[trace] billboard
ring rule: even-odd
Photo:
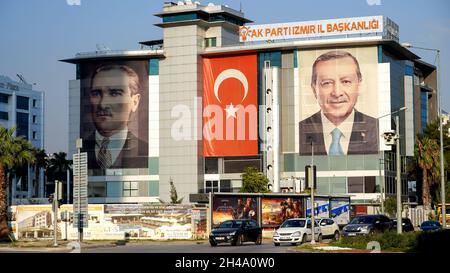
[[[335,221],[338,225],[347,225],[350,220],[350,203],[348,199],[346,198],[331,198],[330,202],[331,208],[331,215],[330,215]]]
[[[307,38],[340,35],[371,34],[383,33],[383,16],[368,16],[364,17],[346,18],[312,21],[296,22],[272,24],[254,25],[249,25],[241,26],[239,29],[240,42],[251,42],[273,40],[298,39]]]
[[[315,209],[315,217],[323,218],[327,218],[331,216],[330,215],[329,213],[330,209],[329,198],[317,197],[313,199],[315,204],[316,204]],[[307,196],[306,205],[306,217],[311,217],[311,198]]]
[[[228,220],[239,219],[251,219],[256,221],[258,215],[257,198],[249,196],[214,196],[213,202],[212,213],[212,220],[213,226],[218,225],[224,221]]]
[[[257,76],[257,58],[256,54],[220,57],[207,57],[203,59],[203,72],[204,76],[203,83],[204,88],[203,101],[203,136],[204,156],[209,157],[240,156],[253,156],[258,154],[258,123]]]
[[[272,227],[280,225],[286,220],[290,218],[300,218],[305,217],[304,210],[304,197],[289,197],[285,198],[273,197],[261,197],[262,215],[262,225],[265,227]]]
[[[319,50],[299,50],[297,54],[298,59],[299,101],[295,104],[299,106],[299,129],[299,155],[311,155],[313,150],[315,155],[340,155],[363,154],[374,154],[379,152],[378,115],[378,56],[376,47],[360,47],[356,48],[323,49]]]
[[[104,175],[106,169],[143,168],[148,168],[148,110],[148,60],[114,60],[112,61],[96,61],[81,63],[80,68],[81,89],[80,102],[80,135],[83,140],[83,151],[88,153],[88,169],[101,170]]]

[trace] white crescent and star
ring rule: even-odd
[[[248,92],[248,81],[246,77],[241,71],[234,69],[228,69],[223,71],[217,76],[217,77],[214,83],[214,93],[216,98],[220,103],[221,101],[218,92],[219,92],[219,88],[223,81],[229,78],[234,78],[240,81],[242,84],[244,88],[244,95],[241,101],[241,102],[244,101],[247,96]],[[231,117],[236,118],[236,113],[238,110],[238,108],[234,106],[231,102],[225,109],[227,113],[227,119]]]

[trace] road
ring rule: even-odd
[[[291,252],[292,246],[288,245],[284,245],[277,247],[274,246],[271,240],[264,240],[262,245],[256,245],[250,242],[246,242],[241,246],[233,246],[226,244],[221,244],[215,247],[211,247],[206,241],[198,242],[163,242],[141,243],[132,243],[124,246],[120,246],[105,248],[97,248],[81,249],[81,253],[282,253]]]

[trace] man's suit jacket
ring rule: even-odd
[[[148,168],[148,143],[138,138],[129,130],[127,134],[127,139],[124,144],[121,151],[116,159],[110,167],[111,169],[126,168]],[[88,169],[101,169],[96,160],[95,147],[96,143],[95,136],[95,131],[93,134],[89,135],[89,137],[83,140],[83,151],[88,152]]]
[[[354,121],[347,154],[371,154],[378,153],[378,124],[376,119],[355,110]],[[314,151],[314,155],[326,155],[327,153],[324,140],[322,123],[320,111],[310,117],[304,120],[299,123],[300,155],[311,155],[311,140],[313,141]]]

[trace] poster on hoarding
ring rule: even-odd
[[[141,168],[148,167],[148,87],[148,60],[115,60],[113,61],[93,61],[80,64],[81,93],[80,100],[80,134],[83,140],[83,151],[88,153],[88,168],[99,171],[104,174],[106,169]]]
[[[203,59],[204,86],[203,105],[204,110],[203,112],[204,116],[203,120],[204,126],[203,130],[204,156],[220,157],[227,156],[254,156],[258,154],[258,111],[257,88],[257,57],[255,53],[248,55],[244,55],[221,57],[208,57]]]
[[[285,198],[273,197],[264,197],[261,199],[262,213],[262,225],[265,227],[272,227],[280,225],[286,220],[292,218],[300,218],[305,217],[303,206],[303,202],[304,198],[295,198],[289,197]]]
[[[192,232],[191,205],[162,205],[144,204],[127,204],[105,205],[105,219],[118,227],[119,230],[125,232],[132,238],[145,238],[158,240],[163,239],[192,239]]]
[[[300,94],[299,109],[299,155],[311,155],[313,147],[315,155],[336,155],[373,154],[379,152],[378,116],[378,86],[378,56],[376,47],[360,47],[356,48],[323,49],[317,50],[299,50],[297,54],[299,69]]]
[[[338,225],[347,225],[350,220],[350,206],[349,199],[345,199],[345,198],[341,199],[337,198],[332,198],[330,202],[331,206],[331,211],[330,215]]]
[[[327,198],[316,197],[314,198],[315,208],[315,217],[324,218],[329,218],[330,216],[330,208],[329,199]],[[306,203],[306,215],[307,217],[311,217],[311,199],[312,198],[308,197]]]
[[[214,196],[213,202],[212,213],[212,222],[214,226],[218,225],[223,222],[227,220],[242,219],[248,219],[257,220],[258,212],[257,201],[256,197],[234,196]]]

